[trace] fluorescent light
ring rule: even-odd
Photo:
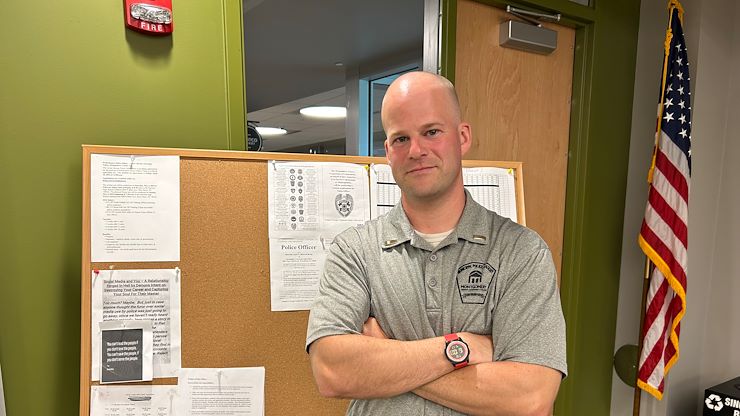
[[[282,128],[272,127],[268,127],[258,126],[256,128],[260,135],[267,136],[274,136],[283,135],[287,134],[287,130]]]
[[[300,109],[300,113],[306,116],[320,118],[342,118],[346,117],[346,108],[338,106],[313,106],[311,107],[307,107]]]

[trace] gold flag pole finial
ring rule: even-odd
[[[668,9],[676,8],[678,10],[679,14],[679,19],[683,25],[683,18],[684,10],[679,0],[669,0],[668,5]]]

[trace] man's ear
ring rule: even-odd
[[[385,151],[386,160],[389,166],[391,165],[391,162],[389,156],[389,147],[388,140],[387,137],[384,141],[384,145]]]
[[[471,126],[467,123],[461,123],[458,128],[458,134],[460,142],[461,154],[464,156],[472,146],[472,135]]]

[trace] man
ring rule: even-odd
[[[386,157],[402,193],[401,202],[385,216],[341,233],[330,248],[316,301],[310,314],[306,344],[319,392],[326,397],[354,398],[347,412],[351,415],[434,415],[469,414],[504,415],[549,415],[562,377],[566,374],[565,351],[565,330],[551,254],[537,234],[481,207],[463,188],[461,159],[471,145],[471,126],[461,121],[459,105],[452,83],[439,76],[421,72],[404,74],[391,84],[383,101],[381,116],[386,136]]]

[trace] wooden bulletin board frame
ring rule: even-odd
[[[354,163],[358,164],[387,163],[383,157],[370,157],[231,151],[83,145],[81,324],[80,416],[90,415],[90,387],[98,382],[91,382],[91,272],[95,269],[153,269],[178,267],[182,270],[181,303],[182,367],[241,367],[262,366],[266,368],[265,393],[265,415],[313,415],[344,414],[348,401],[321,398],[315,387],[304,347],[308,311],[270,312],[268,223],[267,212],[267,161],[272,160]],[[143,262],[91,263],[90,163],[92,154],[139,155],[174,155],[180,157],[181,260],[177,262]],[[464,167],[500,167],[514,170],[518,223],[525,224],[522,163],[516,162],[482,161],[463,161]],[[250,348],[256,343],[271,350],[269,356],[252,354]],[[161,378],[145,384],[177,384],[177,378]]]

